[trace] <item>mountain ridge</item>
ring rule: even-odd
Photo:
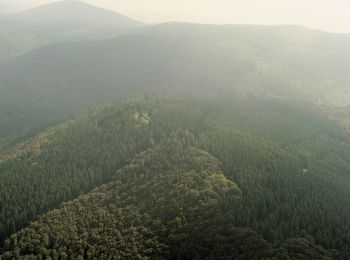
[[[121,34],[128,33],[146,25],[133,19],[110,10],[97,7],[81,2],[64,2],[58,2],[42,6],[15,14],[0,16],[0,65],[12,59],[28,52],[32,50],[52,43],[66,41],[81,41],[103,39],[114,38]]]
[[[186,96],[205,99],[215,99],[227,96],[248,95],[318,105],[345,106],[350,104],[350,95],[349,74],[344,64],[350,64],[350,37],[287,27],[225,26],[213,26],[178,24],[163,24],[140,29],[136,32],[110,39],[79,42],[57,43],[40,48],[8,62],[1,66],[0,77],[0,119],[5,123],[0,128],[0,135],[4,133],[24,133],[36,127],[46,127],[49,123],[48,118],[60,121],[93,106],[106,104],[115,100],[124,100],[146,94],[157,94],[161,96]],[[6,96],[6,101],[1,99]]]
[[[8,18],[15,19],[24,20],[28,22],[44,23],[72,23],[99,26],[141,26],[144,24],[133,19],[125,16],[111,10],[95,6],[81,1],[73,0],[67,0],[65,1],[60,1],[26,10],[12,15],[8,15]]]

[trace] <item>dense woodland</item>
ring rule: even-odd
[[[6,257],[21,255],[81,256],[86,258],[103,254],[135,255],[167,258],[169,254],[182,257],[192,251],[192,258],[239,256],[243,259],[269,257],[285,259],[350,259],[350,203],[348,199],[350,191],[350,135],[334,121],[313,111],[311,106],[260,99],[252,97],[205,102],[191,100],[146,98],[93,110],[49,132],[38,145],[21,146],[14,157],[3,157],[0,167],[0,200],[2,209],[0,219],[2,241],[50,209],[59,208],[51,211],[4,243]],[[62,206],[60,204],[71,200],[82,194],[87,194]],[[186,241],[179,248],[174,241]],[[98,244],[98,239],[106,239],[106,243]],[[150,221],[159,216],[159,223]]]
[[[57,259],[175,259],[325,259],[331,259],[333,253],[315,244],[313,238],[304,235],[288,240],[278,248],[274,248],[251,229],[235,227],[228,212],[240,210],[238,206],[242,200],[242,194],[237,185],[226,177],[221,169],[221,163],[207,153],[192,147],[194,139],[188,131],[176,131],[161,141],[160,145],[153,144],[152,147],[141,153],[126,166],[115,174],[112,181],[73,201],[64,205],[58,210],[51,211],[29,227],[12,236],[10,240],[6,241],[4,259],[22,256],[35,256],[39,259],[50,257]]]

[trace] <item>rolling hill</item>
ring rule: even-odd
[[[0,235],[2,240],[28,226],[30,221],[52,209],[49,213],[5,242],[6,256],[56,254],[63,253],[73,257],[101,254],[111,254],[115,244],[123,244],[119,251],[120,255],[137,253],[146,256],[155,253],[176,255],[187,254],[189,249],[197,248],[199,257],[211,253],[219,255],[223,252],[240,256],[250,252],[266,256],[285,255],[302,255],[306,259],[332,259],[332,254],[337,254],[337,259],[349,259],[349,202],[350,134],[333,121],[321,116],[309,107],[249,97],[216,101],[205,101],[149,98],[134,100],[124,104],[110,105],[98,110],[93,110],[40,135],[31,142],[23,144],[6,156],[2,156],[0,166],[0,200],[3,206],[0,217]],[[157,215],[165,228],[155,230],[150,222]],[[191,219],[187,214],[192,207],[199,210],[198,219]],[[251,244],[244,239],[236,239],[241,236],[250,238],[259,249],[249,250]],[[97,241],[113,235],[112,244]],[[234,250],[240,241],[246,250],[239,252]],[[211,247],[214,237],[220,237],[218,247]],[[184,242],[181,248],[176,247],[176,238]],[[126,240],[131,231],[135,236],[132,241]],[[113,219],[137,221],[116,223]],[[79,195],[83,196],[60,207],[61,203],[76,199]],[[171,200],[168,193],[180,194]],[[233,191],[234,196],[225,194],[229,189]],[[101,212],[95,216],[90,212]],[[180,206],[173,210],[172,205]],[[116,208],[108,206],[115,203]]]
[[[41,46],[58,41],[64,41],[91,40],[112,38],[124,33],[129,32],[144,25],[133,19],[124,16],[115,12],[97,7],[78,1],[71,1],[58,2],[42,6],[15,14],[0,16],[0,65],[11,59]]]
[[[48,43],[47,40],[39,35],[26,30],[25,29],[17,28],[15,27],[13,22],[9,22],[6,16],[1,16],[0,19],[0,65],[11,59],[15,57],[28,52],[36,48],[44,45]]]
[[[71,24],[95,26],[108,27],[118,26],[123,27],[142,26],[142,23],[112,11],[87,4],[83,2],[74,0],[67,0],[65,1],[61,1],[54,3],[41,6],[9,16],[10,19],[20,20],[31,23],[60,24],[60,25]]]
[[[189,96],[201,99],[211,99],[239,95],[250,95],[308,103],[342,106],[350,104],[349,76],[346,64],[350,64],[349,48],[350,39],[349,35],[338,35],[319,32],[297,27],[221,26],[181,24],[175,23],[146,27],[141,32],[107,40],[82,42],[59,43],[40,48],[3,65],[0,70],[0,91],[1,121],[5,122],[0,128],[0,135],[5,136],[22,134],[67,118],[90,107],[141,95],[145,93],[169,96]]]

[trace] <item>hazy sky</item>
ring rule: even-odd
[[[229,24],[290,24],[301,25],[322,30],[336,32],[345,32],[350,33],[350,0],[85,0],[83,1],[102,7],[108,8],[148,23],[155,23],[167,21],[184,21],[204,23]],[[0,0],[0,13],[5,13],[18,11],[39,5],[58,1],[56,0]]]

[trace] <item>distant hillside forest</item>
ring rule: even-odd
[[[117,101],[123,101],[146,94],[173,97],[190,97],[201,100],[220,100],[229,97],[250,96],[316,104],[320,106],[346,106],[350,104],[350,79],[348,71],[350,64],[350,36],[325,33],[294,26],[222,26],[173,23],[132,28],[118,33],[119,27],[113,27],[115,31],[104,31],[99,27],[94,27],[87,31],[93,35],[74,35],[81,30],[74,27],[52,28],[52,23],[40,23],[44,27],[38,32],[33,32],[22,26],[8,26],[4,23],[4,27],[17,28],[21,30],[24,40],[16,39],[18,33],[10,32],[4,36],[5,40],[12,35],[15,39],[6,41],[5,45],[17,46],[19,42],[33,51],[23,54],[11,59],[0,66],[0,143],[0,149],[5,150],[28,136],[32,136],[49,126],[66,120],[88,109]],[[47,36],[46,30],[54,35]],[[98,29],[103,32],[92,33]],[[62,35],[67,37],[61,40]]]
[[[350,200],[350,134],[336,122],[321,115],[309,106],[250,97],[216,101],[198,101],[191,99],[154,98],[146,97],[121,104],[108,105],[101,109],[95,109],[72,120],[50,129],[1,157],[0,170],[0,232],[3,243],[3,258],[64,259],[124,258],[145,259],[350,259]]]

